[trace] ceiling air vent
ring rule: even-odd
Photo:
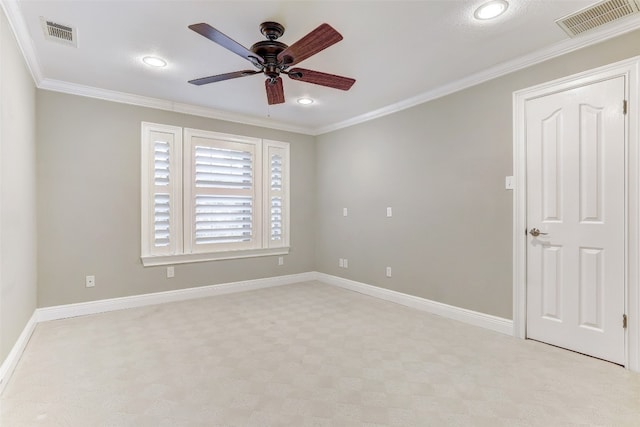
[[[602,26],[609,23],[630,15],[637,14],[640,10],[640,0],[605,0],[588,7],[558,20],[556,22],[570,37],[574,37],[582,33]]]
[[[59,42],[71,46],[77,47],[77,36],[76,29],[66,25],[51,21],[41,17],[41,22],[45,37],[48,40]]]

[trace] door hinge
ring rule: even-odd
[[[627,315],[625,314],[623,314],[623,328],[627,329]]]
[[[623,114],[627,115],[627,107],[628,103],[627,100],[624,100],[623,103]]]

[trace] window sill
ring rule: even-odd
[[[261,257],[266,256],[285,255],[289,253],[289,247],[283,247],[281,248],[228,251],[216,253],[202,253],[158,256],[142,256],[141,260],[144,267],[154,266],[182,264],[211,261]]]

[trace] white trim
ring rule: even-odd
[[[513,174],[514,178],[513,203],[512,259],[513,265],[512,285],[514,336],[522,339],[526,339],[526,249],[526,238],[525,231],[527,227],[526,222],[526,168],[519,165],[526,165],[526,150],[524,144],[524,134],[518,123],[524,123],[524,102],[519,101],[520,94],[513,93],[513,122],[512,126],[513,134]]]
[[[26,23],[20,10],[19,2],[15,0],[0,0],[0,5],[3,9],[15,36],[16,40],[25,60],[25,62],[31,74],[34,83],[38,86],[43,79],[41,70],[38,62],[34,45],[31,37],[29,34]]]
[[[318,272],[308,272],[297,274],[235,282],[147,294],[42,308],[36,310],[38,322],[48,321],[118,310],[221,295],[316,280],[326,284],[339,287],[417,309],[423,311],[509,335],[513,335],[513,322],[510,320],[402,293]]]
[[[458,321],[509,335],[513,335],[513,324],[511,320],[458,307],[347,279],[318,272],[308,272],[298,274],[251,280],[139,295],[42,308],[36,309],[37,322],[41,322],[126,309],[173,302],[195,299],[272,287],[316,280],[326,284],[339,287]]]
[[[626,309],[628,317],[628,326],[625,346],[626,360],[625,366],[632,371],[640,372],[640,286],[639,279],[640,257],[640,221],[638,217],[640,201],[640,193],[637,181],[640,174],[640,136],[638,111],[633,109],[640,105],[640,56],[625,60],[514,92],[513,97],[513,162],[515,181],[513,219],[513,301],[514,336],[526,339],[526,259],[527,237],[525,233],[526,225],[526,152],[525,105],[528,100],[580,86],[590,82],[612,78],[616,76],[625,76],[628,105],[627,121],[627,135],[628,157],[626,214],[627,220],[627,234]]]
[[[38,322],[37,309],[28,321],[14,345],[0,367],[0,395],[1,395],[10,379],[25,349],[27,344],[33,333]]]
[[[628,282],[627,295],[627,312],[629,323],[627,340],[628,368],[633,371],[640,372],[640,218],[640,98],[640,56],[631,68],[628,92],[629,99],[628,106],[628,136],[629,140],[628,163],[628,249],[628,265],[627,278]]]
[[[3,8],[36,84],[39,89],[48,90],[133,105],[152,108],[214,119],[315,136],[338,130],[378,118],[436,99],[545,61],[604,41],[640,28],[640,20],[635,16],[630,16],[600,30],[581,35],[579,38],[567,39],[546,48],[496,66],[456,81],[422,93],[416,96],[343,121],[315,128],[296,126],[267,119],[228,112],[211,108],[186,104],[103,89],[56,80],[43,77],[31,38],[17,1],[13,0],[0,0],[0,4]]]
[[[220,120],[248,125],[309,135],[313,135],[308,128],[276,122],[271,119],[266,119],[245,115],[232,113],[211,108],[175,102],[167,100],[104,89],[46,78],[40,80],[36,86],[40,89],[86,97],[167,111]]]
[[[183,150],[182,131],[181,127],[145,122],[141,122],[141,247],[142,257],[164,256],[182,252],[182,154]],[[169,194],[170,200],[170,210],[169,214],[170,222],[169,230],[170,234],[170,245],[162,248],[155,247],[155,195],[159,192],[165,192]],[[156,187],[155,182],[155,143],[159,140],[168,144],[170,148],[170,171],[169,184],[163,187]],[[159,136],[152,136],[155,134],[167,134]]]
[[[250,258],[268,256],[286,255],[290,252],[288,247],[281,247],[283,248],[236,250],[231,250],[218,252],[200,253],[184,254],[160,256],[141,256],[143,267],[181,264],[201,262],[223,260]]]
[[[2,70],[3,70],[4,52],[4,44],[2,40],[3,20],[0,19],[0,159],[2,159],[3,143],[3,134],[2,129],[4,129],[3,116],[3,95],[4,93],[3,88],[4,84],[2,79],[3,75]],[[3,241],[2,238],[2,195],[0,194],[0,319],[2,319],[2,299],[3,281],[2,264],[1,260],[3,259],[2,254]],[[0,396],[3,388],[4,368],[3,370],[4,364],[0,366]],[[1,193],[3,187],[2,182],[2,161],[0,161],[0,191]],[[3,329],[0,325],[0,343],[2,343]]]
[[[234,282],[161,292],[87,302],[42,308],[36,309],[38,322],[48,321],[99,313],[166,303],[209,297],[219,295],[235,293],[309,281],[315,279],[315,273],[302,273],[283,276]]]
[[[183,248],[184,254],[206,254],[217,259],[217,253],[227,258],[235,253],[240,254],[244,251],[257,251],[264,249],[262,236],[263,217],[268,213],[263,208],[263,186],[262,139],[253,137],[243,136],[189,128],[184,128],[184,174],[182,183],[183,187],[183,203],[184,215]],[[196,196],[202,195],[251,197],[253,214],[252,227],[252,233],[249,241],[226,243],[225,242],[196,244]],[[195,149],[198,145],[209,148],[235,150],[250,154],[252,158],[252,182],[250,188],[207,188],[199,187],[196,182],[196,156]]]
[[[549,47],[498,65],[407,99],[340,122],[315,128],[278,123],[272,120],[231,113],[211,108],[186,104],[103,89],[50,79],[37,79],[38,88],[81,96],[187,114],[209,118],[316,136],[352,126],[386,116],[457,92],[528,67],[601,42],[640,28],[640,22],[631,19],[609,28],[573,39],[564,40]]]
[[[436,88],[422,93],[416,96],[366,113],[341,122],[313,129],[311,135],[319,135],[349,127],[401,111],[454,93],[543,62],[604,41],[640,28],[640,20],[635,16],[602,30],[582,35],[578,38],[564,40],[548,47],[490,68]]]
[[[141,259],[143,266],[156,266],[288,254],[289,250],[289,201],[289,143],[244,136],[144,122],[141,125]],[[253,201],[254,217],[261,220],[253,222],[253,233],[251,242],[200,245],[196,248],[194,237],[194,198],[195,194],[228,194],[251,195]],[[253,184],[251,190],[242,189],[196,189],[194,178],[195,164],[194,159],[195,138],[199,138],[198,144],[249,152],[253,155]],[[264,204],[268,195],[265,176],[270,169],[263,162],[263,157],[269,147],[276,147],[284,151],[283,166],[284,170],[283,181],[285,197],[284,215],[286,220],[284,235],[285,240],[277,247],[269,248],[262,229],[270,216],[268,207]],[[158,248],[151,243],[154,238],[154,194],[170,192],[170,246]],[[159,187],[155,186],[154,171],[154,143],[159,140],[167,142],[171,146],[170,163],[170,185]],[[163,135],[152,136],[154,133],[169,134],[167,138]]]
[[[458,307],[395,291],[366,284],[348,279],[321,273],[317,273],[317,280],[321,282],[357,292],[416,309],[472,325],[477,326],[497,332],[509,335],[513,335],[513,323],[511,320]]]
[[[413,296],[318,272],[313,271],[303,273],[205,286],[139,295],[41,308],[35,310],[9,354],[0,367],[0,395],[8,382],[35,329],[36,323],[133,308],[228,294],[311,281],[318,281],[392,302],[505,334],[511,335],[513,331],[513,324],[511,320],[477,312]]]
[[[162,292],[132,296],[41,308],[36,309],[24,328],[21,334],[8,355],[0,366],[0,396],[9,381],[34,331],[37,324],[42,322],[139,307],[200,298],[266,288],[315,280],[317,274],[312,272],[235,282]]]

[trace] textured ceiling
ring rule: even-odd
[[[591,43],[596,39],[640,27],[639,19],[634,17],[605,28],[602,32],[571,39],[555,24],[555,20],[594,3],[590,0],[511,0],[508,11],[495,21],[481,22],[473,19],[473,10],[485,0],[405,1],[108,1],[2,0],[38,84],[42,88],[143,103],[151,98],[162,106],[177,105],[208,115],[310,133],[316,133],[359,121],[464,85],[517,67],[531,61]],[[267,106],[263,76],[257,75],[197,87],[187,83],[189,79],[252,68],[250,63],[188,29],[189,24],[206,22],[246,47],[264,39],[257,26],[268,19],[285,25],[286,30],[280,41],[290,45],[322,23],[327,22],[344,36],[344,40],[300,63],[300,67],[356,78],[357,82],[349,93],[284,78],[285,104]],[[42,31],[41,17],[77,28],[78,48],[46,40]],[[144,55],[159,55],[170,63],[165,69],[151,69],[139,61]],[[314,98],[317,103],[305,107],[297,104],[296,99],[303,96]]]

